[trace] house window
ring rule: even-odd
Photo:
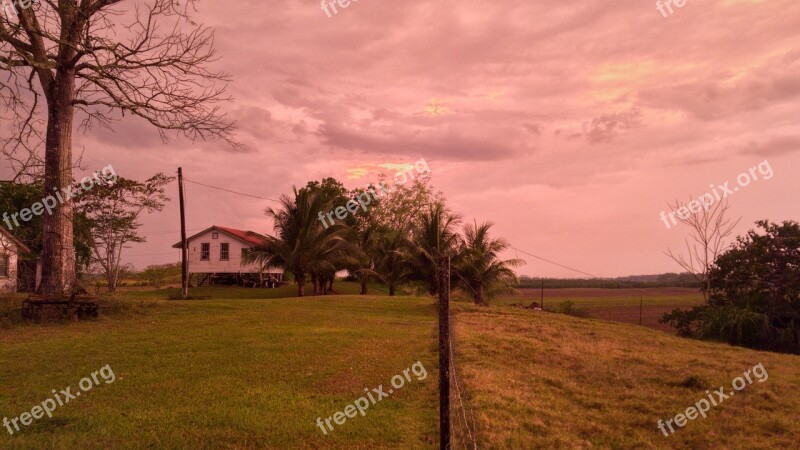
[[[8,277],[9,269],[9,257],[6,255],[0,255],[0,277]]]
[[[221,243],[220,250],[220,260],[223,261],[228,261],[229,259],[229,243]]]
[[[202,261],[206,261],[210,260],[210,243],[202,243],[201,246],[201,259]]]
[[[212,232],[212,239],[217,240],[215,239],[219,239],[219,233],[217,232]]]

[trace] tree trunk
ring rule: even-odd
[[[329,284],[331,283],[330,279],[326,276],[321,278],[321,294],[324,295],[329,295],[330,291],[329,288]]]
[[[389,296],[395,296],[395,285],[392,283],[390,283],[389,286]]]
[[[484,287],[482,283],[478,285],[474,286],[474,299],[476,304],[483,306],[488,306],[485,296]]]
[[[329,293],[333,294],[333,288],[335,279],[335,275],[331,280],[330,278]]]
[[[117,284],[117,275],[110,272],[107,278],[108,284],[108,292],[113,294],[116,290]]]
[[[313,295],[315,296],[320,295],[320,277],[317,275],[312,273],[311,275],[311,279],[313,288]]]
[[[295,279],[298,285],[298,296],[300,297],[304,297],[305,295],[305,285],[304,287],[305,279],[305,274],[301,272],[295,272]]]
[[[109,292],[114,293],[117,289],[118,285],[120,276],[119,262],[118,262],[116,267],[112,270],[111,274],[112,274],[110,279],[109,282]]]
[[[120,276],[121,255],[121,251],[123,247],[121,243],[120,243],[118,252],[114,246],[110,248],[108,253],[110,256],[109,264],[108,287],[109,293],[114,293],[117,288]]]
[[[49,93],[45,93],[48,100],[48,116],[45,153],[45,162],[44,197],[58,193],[64,202],[58,202],[52,214],[44,213],[42,260],[42,276],[41,289],[43,294],[70,294],[75,282],[75,258],[73,238],[73,203],[70,197],[64,190],[69,191],[72,184],[72,131],[74,112],[73,104],[75,81],[74,69],[59,69]]]
[[[365,280],[361,280],[361,286],[360,295],[367,295],[368,293],[367,281]]]
[[[437,270],[435,274],[431,277],[429,284],[429,292],[431,296],[437,296],[439,291],[438,270]]]

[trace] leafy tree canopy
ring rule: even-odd
[[[739,237],[731,247],[717,258],[709,273],[711,292],[707,304],[686,311],[676,310],[664,316],[660,321],[672,323],[682,335],[727,342],[731,344],[767,350],[800,353],[800,223],[788,221],[778,224],[764,220],[757,222],[759,230],[751,230],[745,236]]]

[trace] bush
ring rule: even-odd
[[[584,317],[587,315],[586,311],[575,306],[575,302],[568,300],[560,303],[560,304],[550,311],[556,313],[568,315],[576,317]]]
[[[704,319],[697,328],[697,336],[701,339],[720,341],[735,345],[753,348],[767,348],[773,340],[773,335],[767,315],[745,309],[726,307],[721,308],[709,308],[704,311]]]
[[[21,313],[21,309],[22,301],[13,292],[8,292],[0,291],[0,328],[10,328],[15,324],[22,322]]]
[[[664,315],[660,320],[661,323],[668,323],[677,329],[679,336],[724,342],[733,345],[757,349],[797,353],[798,337],[794,328],[779,328],[774,326],[766,314],[743,308],[728,306],[699,306],[687,311],[677,309]]]
[[[702,311],[706,309],[705,305],[688,310],[674,309],[672,312],[666,313],[659,319],[659,323],[665,324],[669,324],[676,329],[679,336],[686,337],[694,337],[694,325]]]
[[[181,280],[181,272],[182,268],[180,263],[173,263],[175,264],[152,265],[147,267],[140,275],[141,281],[135,285],[140,286],[152,285],[155,289],[160,289],[163,283],[178,282]]]
[[[717,257],[710,269],[708,277],[709,285],[707,304],[687,311],[675,310],[663,316],[660,321],[676,327],[680,335],[703,339],[720,341],[735,345],[759,349],[800,354],[800,223],[788,221],[778,225],[767,221],[758,221],[759,231],[752,230],[745,236],[741,237],[726,251]]]

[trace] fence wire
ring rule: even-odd
[[[453,431],[452,448],[462,448],[468,450],[478,450],[477,425],[472,406],[461,375],[457,368],[456,359],[456,336],[454,332],[453,319],[451,315],[450,324],[450,359],[451,389],[455,395],[451,395],[451,412]]]

